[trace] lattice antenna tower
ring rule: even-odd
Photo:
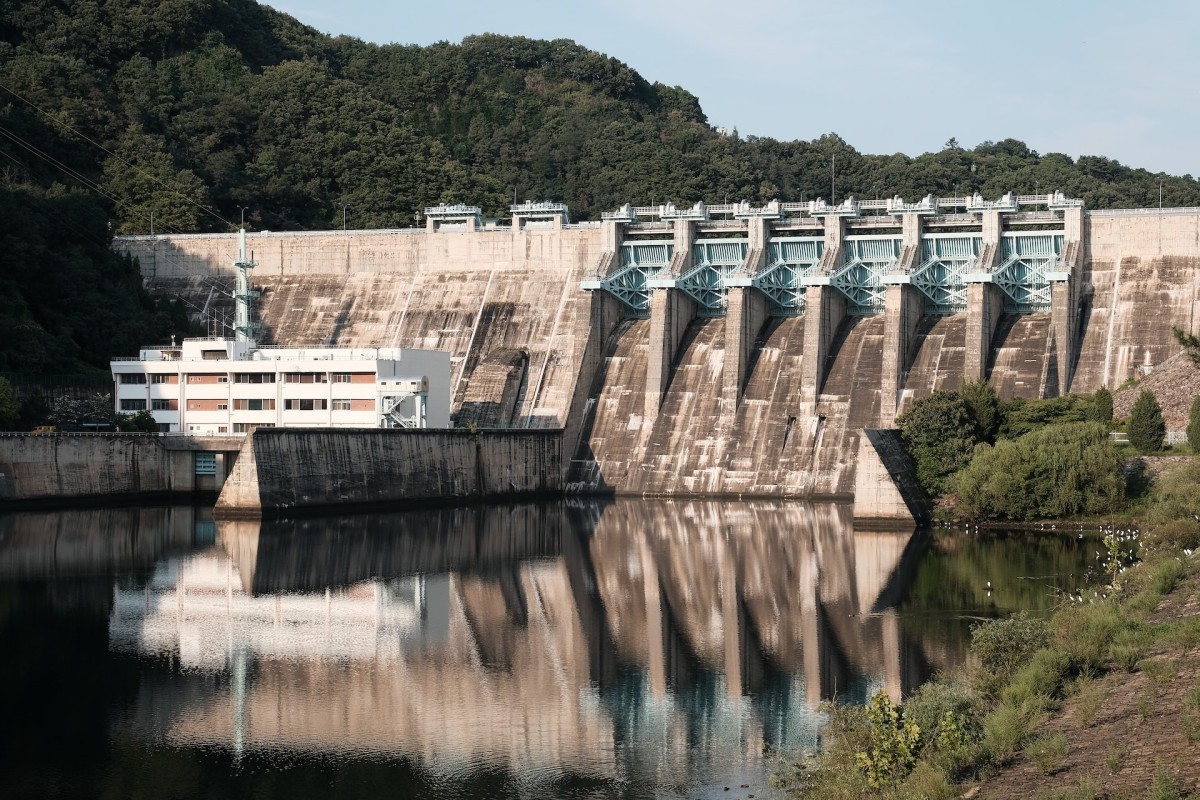
[[[257,327],[252,320],[252,301],[257,294],[250,287],[248,271],[256,266],[252,253],[247,256],[246,241],[246,231],[244,227],[239,230],[239,251],[238,260],[234,264],[237,270],[237,282],[234,296],[235,304],[235,340],[254,342]]]

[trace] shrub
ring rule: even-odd
[[[966,404],[958,394],[946,391],[938,391],[917,401],[896,420],[906,448],[915,461],[918,481],[931,496],[940,495],[944,490],[947,477],[963,467],[970,461],[975,445],[975,424],[971,417]]]
[[[1092,679],[1086,679],[1084,683],[1080,686],[1074,703],[1080,725],[1085,728],[1089,728],[1094,725],[1098,715],[1108,697],[1108,689],[1102,682]]]
[[[1028,663],[1015,674],[1012,680],[1003,692],[1002,699],[1004,703],[1034,711],[1041,711],[1050,707],[1054,699],[1060,697],[1063,683],[1071,664],[1067,654],[1057,650],[1046,648],[1036,652]]]
[[[1200,679],[1193,686],[1185,698],[1183,706],[1183,725],[1185,734],[1189,742],[1200,742]]]
[[[1161,450],[1166,431],[1165,423],[1159,403],[1151,391],[1143,390],[1132,407],[1128,426],[1128,436],[1130,443],[1139,453],[1146,454],[1156,453]]]
[[[951,777],[945,771],[923,761],[917,765],[900,789],[900,797],[924,800],[952,800],[959,796],[959,792]]]
[[[920,730],[912,721],[906,720],[901,706],[894,704],[885,692],[880,691],[869,702],[866,712],[870,725],[869,741],[865,751],[856,752],[855,757],[870,786],[875,789],[896,785],[910,773],[916,762],[920,741]]]
[[[912,721],[921,732],[922,742],[921,746],[926,758],[952,779],[970,759],[975,746],[982,737],[982,713],[962,682],[939,679],[924,684],[904,703],[905,718]]]
[[[1107,603],[1063,608],[1055,616],[1054,640],[1056,645],[1067,655],[1076,671],[1089,674],[1096,674],[1104,664],[1116,635],[1127,626],[1119,611]]]
[[[984,733],[983,744],[994,763],[1001,766],[1011,760],[1016,754],[1027,735],[1029,727],[1025,715],[1017,708],[1006,705],[1002,705],[985,719],[983,726]]]
[[[1194,453],[1200,454],[1200,394],[1194,398],[1189,411],[1189,422],[1186,430],[1188,443]]]
[[[1153,634],[1145,625],[1134,625],[1118,631],[1114,634],[1109,646],[1109,656],[1117,666],[1129,672],[1133,671],[1153,639]]]
[[[1026,754],[1043,774],[1050,775],[1058,771],[1061,767],[1067,752],[1067,742],[1065,736],[1060,731],[1038,737],[1030,741],[1025,750]]]
[[[1120,471],[1121,460],[1104,427],[1098,423],[1066,423],[1049,426],[1013,440],[1001,440],[993,447],[981,445],[968,466],[955,476],[952,483],[961,511],[970,516],[988,518],[1029,519],[1040,517],[1062,517],[1082,513],[1102,514],[1118,510],[1124,503],[1124,480]]]
[[[1014,439],[1050,425],[1072,422],[1086,422],[1092,412],[1093,405],[1090,399],[1072,394],[1059,397],[1034,400],[1016,398],[1002,406],[1002,422],[1000,432],[1000,438]]]
[[[1104,387],[1100,387],[1093,395],[1091,401],[1091,407],[1089,410],[1089,419],[1108,425],[1112,420],[1113,416],[1113,400],[1111,392]]]
[[[1030,661],[1034,653],[1050,645],[1050,628],[1045,620],[1031,617],[1024,611],[1005,619],[988,621],[972,627],[971,651],[981,660],[979,679],[981,690],[985,695],[990,695],[1014,673]]]
[[[1172,551],[1200,548],[1200,461],[1192,461],[1156,479],[1156,490],[1147,512],[1143,540],[1147,547]]]

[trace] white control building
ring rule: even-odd
[[[290,348],[258,346],[254,342],[220,338],[185,339],[182,344],[142,349],[138,357],[112,360],[116,411],[128,414],[149,410],[163,431],[200,435],[238,435],[260,427],[391,427],[450,428],[450,357],[448,352],[397,348]]]

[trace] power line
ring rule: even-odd
[[[219,220],[231,228],[236,230],[237,226],[214,211],[191,199],[181,192],[133,164],[126,159],[103,146],[70,125],[57,119],[39,106],[0,82],[0,87],[58,125],[60,125],[112,157],[117,159],[141,175],[151,180],[205,213]]]

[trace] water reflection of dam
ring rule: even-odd
[[[145,680],[127,725],[144,736],[175,743],[398,755],[451,774],[479,767],[592,776],[651,774],[658,780],[685,780],[705,764],[756,763],[765,744],[787,747],[808,743],[817,733],[816,702],[833,697],[862,697],[879,686],[898,696],[925,675],[923,655],[905,642],[894,607],[910,564],[908,533],[853,531],[845,507],[775,504],[621,501],[427,512],[281,523],[221,522],[216,545],[160,562],[145,586],[115,589],[109,628],[112,650],[168,658],[183,674]]]

